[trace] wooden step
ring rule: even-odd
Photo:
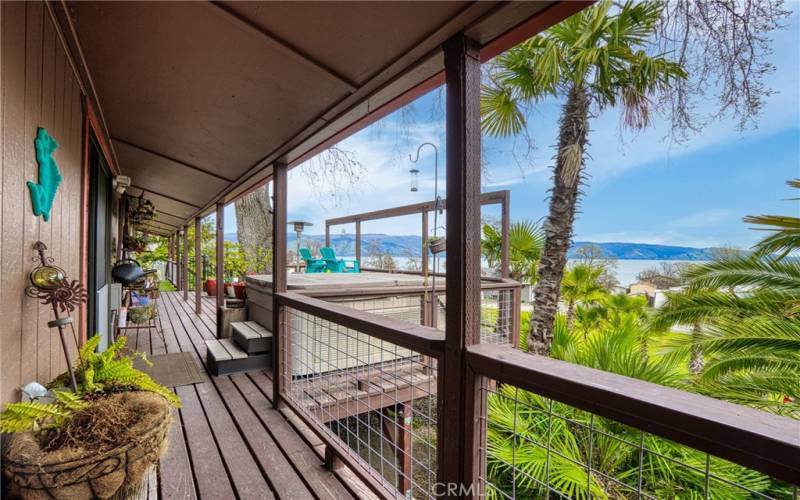
[[[249,355],[230,339],[214,339],[205,341],[207,347],[206,364],[209,371],[214,375],[223,375],[238,372],[263,369],[271,367],[272,359],[272,353],[256,354]]]
[[[272,351],[272,333],[255,321],[247,321],[243,322],[235,322],[231,324],[233,341],[243,350],[249,354],[265,353]]]

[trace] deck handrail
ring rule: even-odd
[[[467,362],[470,369],[481,376],[514,386],[666,438],[794,484],[800,484],[800,421],[721,400],[567,362],[523,352],[506,345],[481,344],[467,347]]]
[[[432,291],[432,286],[412,285],[400,285],[402,286],[382,287],[366,287],[350,288],[318,289],[298,290],[293,293],[309,297],[333,297],[340,298],[386,296],[416,295]],[[498,281],[486,282],[482,282],[481,287],[481,291],[498,290],[510,290],[522,288],[523,284],[514,280],[502,278]],[[435,292],[446,292],[446,285],[443,283],[438,283],[435,288]]]
[[[486,386],[489,380],[510,385],[673,441],[796,485],[800,483],[800,421],[714,398],[521,351],[508,344],[479,344],[466,347],[466,361],[468,369],[482,379],[481,385]],[[437,359],[441,362],[444,354],[444,333],[436,329],[362,311],[295,292],[275,294],[279,306],[297,310]],[[344,452],[343,445],[318,432],[321,438],[339,455]],[[303,417],[310,426],[316,425],[311,419]],[[381,491],[377,484],[371,484],[377,492]],[[367,474],[362,479],[372,481]],[[478,418],[474,425],[482,425]],[[287,400],[290,407],[297,407]]]
[[[295,292],[284,292],[275,294],[279,304],[307,313],[357,331],[363,332],[371,336],[431,357],[439,359],[444,354],[444,333],[437,329],[354,309],[349,307],[311,297]]]

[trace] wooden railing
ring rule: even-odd
[[[518,347],[520,337],[521,297],[522,283],[508,278],[485,278],[481,279],[481,292],[485,306],[482,311],[482,336],[486,342],[490,336],[493,343],[509,343]],[[327,289],[311,289],[301,291],[302,295],[329,300],[376,299],[384,297],[418,297],[421,303],[420,307],[422,314],[420,324],[435,328],[444,328],[437,317],[443,314],[446,288],[444,282],[436,283],[435,289],[432,285],[423,286],[364,287]]]
[[[752,469],[795,485],[800,484],[800,421],[720,400],[566,362],[523,352],[507,346],[495,345],[475,345],[468,348],[466,355],[469,368],[486,379],[520,388],[670,440]]]
[[[800,484],[800,422],[727,402],[569,363],[522,352],[509,345],[480,344],[467,347],[463,354],[469,370],[476,375],[480,387],[512,386],[670,440],[795,485]],[[288,346],[286,313],[309,315],[315,325],[325,322],[335,329],[337,325],[425,356],[435,361],[434,366],[440,371],[445,360],[445,336],[441,330],[380,316],[298,293],[277,293],[276,300],[282,321],[276,330],[280,345]],[[279,358],[281,364],[275,368],[282,401],[296,411],[327,445],[331,456],[336,456],[358,473],[380,496],[389,497],[404,494],[408,491],[389,491],[386,480],[370,469],[370,464],[355,454],[348,444],[331,432],[331,427],[289,395],[289,387],[299,379],[292,375],[291,347],[285,347]],[[475,433],[485,439],[486,411],[486,391],[477,406],[482,409],[471,425],[476,426]],[[455,425],[455,422],[441,422],[442,418],[452,418],[453,413],[444,407],[438,407],[439,425]],[[472,479],[473,485],[481,484],[486,472],[484,468],[477,471]],[[443,377],[437,380],[439,405],[445,404],[441,396],[448,388],[442,387]],[[466,485],[468,493],[460,496],[479,496],[484,492]],[[464,457],[442,456],[440,460],[461,462]],[[485,467],[485,455],[476,460]],[[484,441],[479,449],[486,450]],[[430,495],[442,494],[441,490]]]
[[[334,457],[348,466],[377,494],[383,497],[427,498],[431,486],[418,480],[421,471],[434,481],[436,476],[436,444],[432,442],[419,443],[412,449],[413,429],[412,418],[436,423],[436,396],[440,389],[436,370],[444,352],[444,335],[441,330],[371,313],[297,293],[286,292],[275,295],[280,319],[277,359],[273,381],[278,384],[281,401],[292,409],[326,444],[329,463],[333,467]],[[367,435],[391,435],[391,444],[374,447],[369,438],[363,440],[359,433],[368,428]],[[420,410],[412,402],[421,400],[428,402]],[[347,419],[356,421],[356,432],[352,431]],[[381,423],[376,425],[369,415],[378,415]],[[434,464],[425,459],[433,457]]]

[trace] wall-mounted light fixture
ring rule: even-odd
[[[112,183],[115,190],[118,194],[122,195],[131,184],[131,180],[130,177],[126,176],[119,175],[114,177]]]

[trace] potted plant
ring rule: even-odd
[[[8,434],[3,457],[3,472],[11,495],[27,499],[51,498],[70,499],[108,498],[128,491],[139,485],[148,469],[158,462],[172,417],[172,408],[181,405],[178,397],[170,390],[158,384],[145,373],[133,368],[134,358],[145,354],[122,355],[127,337],[119,337],[104,353],[95,353],[101,337],[95,335],[79,351],[80,360],[75,369],[78,391],[59,389],[68,384],[68,374],[61,374],[48,385],[52,397],[47,401],[39,400],[9,404],[0,415],[0,432]]]
[[[232,284],[233,291],[236,299],[244,300],[246,297],[246,283],[243,281],[239,281]]]
[[[205,286],[206,293],[210,296],[216,296],[217,292],[217,283],[216,279],[214,279],[208,278],[210,279],[206,279]]]
[[[154,205],[151,200],[145,199],[143,193],[138,197],[128,198],[127,220],[134,226],[140,226],[155,219],[157,215]]]
[[[446,241],[444,237],[430,237],[428,241],[428,246],[433,254],[441,253],[446,251]]]

